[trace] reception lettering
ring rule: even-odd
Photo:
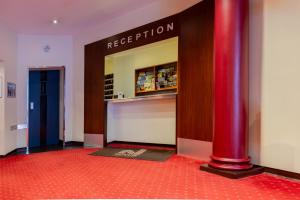
[[[139,32],[133,35],[130,35],[126,37],[112,41],[107,43],[107,49],[111,49],[114,48],[131,43],[139,40],[146,39],[153,36],[160,35],[166,32],[169,32],[174,30],[174,23],[172,22],[165,25],[158,26],[156,29],[147,30],[142,32]]]

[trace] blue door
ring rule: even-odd
[[[59,143],[59,83],[59,79],[60,75],[58,70],[54,70],[56,71],[47,71],[47,83],[46,87],[47,93],[47,116],[46,134],[47,142],[46,140],[47,145],[54,145]]]
[[[52,71],[30,71],[29,74],[29,147],[33,147],[49,145],[55,145],[59,143],[59,93],[60,73],[57,69]]]
[[[41,91],[40,72],[38,71],[30,71],[29,74],[29,125],[29,147],[35,147],[40,146],[40,89]]]

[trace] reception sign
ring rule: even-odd
[[[129,49],[134,48],[151,43],[178,36],[179,32],[179,25],[178,16],[174,15],[176,16],[171,16],[155,22],[121,33],[105,39],[98,43],[101,44],[102,52],[106,55],[115,53]]]
[[[159,25],[157,27],[150,29],[141,31],[130,35],[126,35],[121,38],[116,39],[113,41],[107,43],[107,49],[110,49],[115,48],[119,46],[126,45],[130,43],[133,43],[139,40],[146,40],[150,37],[153,37],[168,33],[174,31],[174,23],[173,21],[165,24]]]

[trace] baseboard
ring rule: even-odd
[[[111,141],[113,142],[108,142],[107,145],[112,144],[123,144],[134,145],[149,146],[165,147],[168,148],[176,148],[176,145],[165,144],[149,143],[135,142],[119,141]]]
[[[103,134],[95,134],[85,133],[84,136],[84,147],[95,148],[102,148],[103,146]]]
[[[269,167],[264,167],[264,172],[265,172],[281,176],[289,178],[291,178],[295,179],[300,180],[300,174],[295,172],[291,172],[283,170],[271,168]]]
[[[84,146],[84,142],[73,141],[69,141],[64,143],[66,147],[73,146]]]
[[[248,170],[237,171],[221,170],[210,167],[206,164],[202,165],[201,165],[200,169],[204,171],[205,171],[223,176],[225,177],[234,179],[241,178],[248,176],[255,175],[260,173],[265,172],[272,174],[277,175],[284,177],[289,178],[300,180],[300,175],[299,173],[291,172],[283,170],[267,167],[256,165],[254,165],[252,169]]]
[[[51,145],[47,146],[35,147],[30,148],[29,151],[30,153],[39,152],[39,148],[41,148],[42,149],[41,152],[46,151],[47,151],[51,150],[52,147],[61,146],[59,150],[63,149],[65,147],[71,148],[72,147],[83,147],[83,142],[71,141],[65,142],[65,144],[63,147],[63,142],[61,141],[59,141],[58,145]],[[17,148],[8,153],[4,155],[0,155],[0,158],[4,158],[11,155],[25,154],[27,152],[27,148],[25,147],[21,147],[23,148]],[[45,150],[45,149],[42,148],[47,148],[50,147],[49,150]]]
[[[10,155],[17,154],[15,153],[22,152],[26,152],[26,147],[21,147],[23,148],[18,148],[11,151],[4,155],[0,155],[0,158],[4,158]]]
[[[177,138],[177,142],[178,154],[179,155],[190,158],[203,161],[208,161],[210,160],[210,156],[212,153],[212,142],[203,141],[190,139],[182,138]]]

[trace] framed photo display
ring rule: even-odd
[[[11,98],[15,98],[16,96],[16,84],[14,83],[8,82],[7,85],[7,97]]]

